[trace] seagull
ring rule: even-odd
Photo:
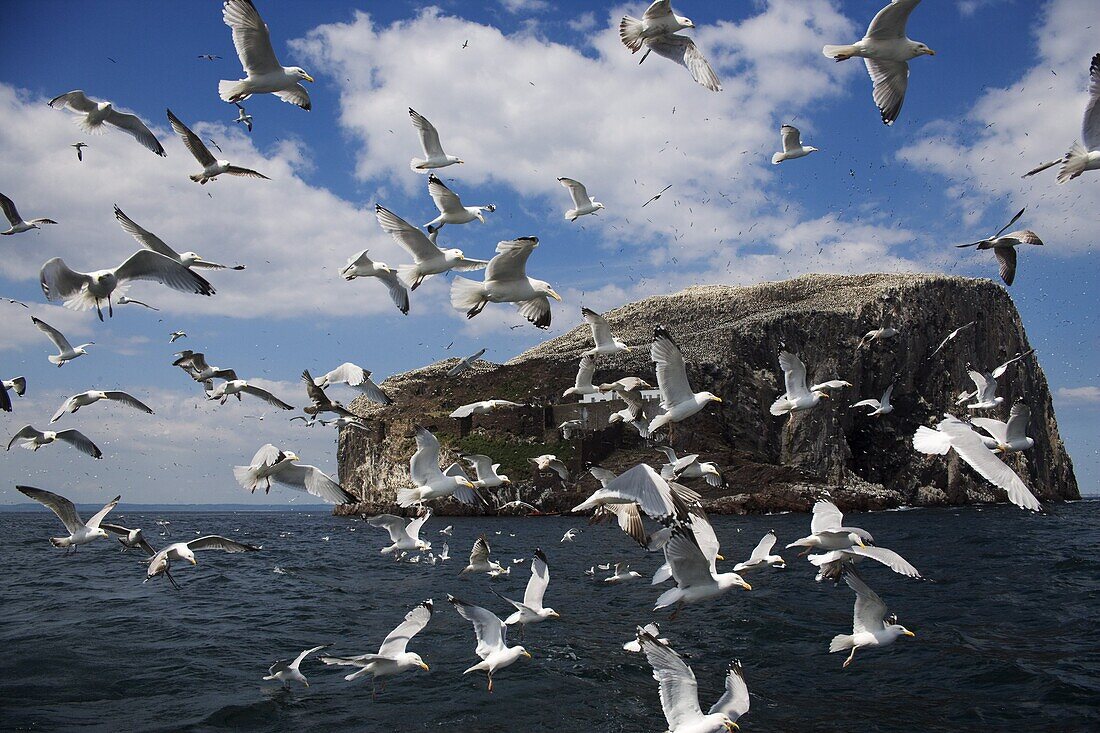
[[[168,109],[167,114],[171,126],[197,161],[204,167],[200,173],[189,175],[190,179],[203,185],[219,175],[224,174],[270,180],[268,177],[254,170],[234,165],[227,160],[219,160],[214,157],[200,138],[196,135]]]
[[[973,326],[977,321],[972,321],[950,332],[940,343],[932,353],[927,357],[930,359],[938,353],[951,341],[958,337],[961,332]]]
[[[997,407],[1004,402],[1004,398],[996,396],[997,386],[996,378],[990,373],[983,373],[970,368],[968,363],[968,375],[975,386],[975,391],[961,393],[955,404],[962,404],[973,397],[976,401],[966,406],[971,410],[989,409]]]
[[[786,351],[781,351],[779,357],[780,366],[784,373],[785,393],[776,399],[770,407],[771,414],[776,416],[788,414],[813,408],[823,399],[829,399],[829,393],[819,388],[812,391],[807,388],[806,367],[796,354]]]
[[[428,236],[381,205],[376,205],[376,217],[382,228],[404,249],[414,258],[414,265],[398,265],[397,275],[410,290],[415,290],[428,277],[434,274],[441,274],[452,270],[463,272],[480,270],[488,266],[488,261],[466,258],[461,250],[454,248],[443,250],[436,245],[436,233]]]
[[[741,573],[761,568],[765,566],[774,567],[782,569],[786,567],[785,561],[781,556],[770,554],[776,543],[777,539],[774,531],[769,531],[759,542],[745,562],[738,563],[733,567],[734,572]]]
[[[702,410],[710,402],[722,403],[723,399],[708,391],[693,393],[687,378],[686,366],[680,349],[666,329],[658,325],[655,329],[649,357],[656,365],[656,375],[661,398],[661,406],[665,411],[653,419],[648,426],[648,431],[651,435],[665,425],[682,421]]]
[[[284,410],[293,410],[294,407],[282,401],[270,392],[259,387],[251,385],[247,380],[232,379],[205,393],[208,400],[218,400],[223,405],[231,395],[236,395],[238,400],[241,401],[241,393],[247,394],[257,397],[274,406]]]
[[[453,532],[453,525],[447,525],[444,529],[439,530],[439,534],[446,536],[451,536]]]
[[[648,551],[663,550],[676,526],[684,525],[690,531],[712,569],[716,573],[716,562],[725,559],[720,552],[720,544],[714,529],[701,505],[696,501],[689,508],[686,521],[669,522],[667,526],[655,534],[654,548],[646,547]],[[653,575],[651,585],[661,584],[673,578],[672,566],[667,560]],[[678,484],[672,484],[673,487],[684,488]]]
[[[58,431],[40,431],[28,424],[15,433],[8,443],[6,450],[10,450],[17,440],[23,441],[20,446],[33,451],[57,441],[68,443],[82,452],[96,459],[102,459],[102,452],[93,442],[82,433],[74,429]]]
[[[446,475],[439,467],[441,447],[437,438],[426,428],[416,426],[415,436],[417,449],[410,460],[410,478],[415,488],[403,488],[397,490],[397,501],[400,507],[405,508],[437,498],[452,496],[460,502],[469,506],[479,506],[482,502],[472,482],[464,476]]]
[[[842,380],[836,379],[813,385],[809,387],[809,391],[813,392],[818,391],[824,391],[852,387],[853,385],[849,382]]]
[[[784,161],[803,157],[820,150],[815,147],[803,145],[800,138],[800,131],[792,125],[784,124],[781,128],[781,135],[783,151],[774,153],[771,160],[772,164],[777,165]]]
[[[970,426],[948,413],[934,430],[924,426],[919,426],[913,438],[914,449],[929,455],[945,455],[953,448],[957,455],[980,475],[994,485],[1006,491],[1009,501],[1025,509],[1040,511],[1041,506],[1038,500],[1015,472],[1000,460],[985,444],[981,436],[972,430]]]
[[[880,399],[870,398],[859,401],[851,405],[852,408],[861,407],[869,407],[873,410],[867,415],[871,417],[888,414],[894,410],[894,406],[890,403],[890,399],[894,385],[892,382],[887,388]]]
[[[185,350],[176,354],[177,358],[172,364],[181,368],[191,376],[194,381],[204,383],[214,379],[223,379],[229,381],[237,381],[237,375],[233,369],[224,369],[212,366],[206,362],[205,355],[201,352],[194,352],[190,350]]]
[[[575,538],[579,533],[579,530],[571,528],[564,534],[559,543],[569,542],[573,542]]]
[[[473,368],[474,363],[480,359],[484,354],[487,349],[483,348],[475,353],[462,359],[447,371],[446,375],[449,379],[455,377]]]
[[[592,356],[586,355],[580,359],[577,375],[574,386],[568,389],[563,393],[563,397],[567,397],[571,395],[578,395],[597,394],[602,390],[593,385],[593,378],[595,371],[595,361]]]
[[[834,550],[821,554],[808,555],[807,560],[818,568],[817,580],[830,579],[838,582],[841,575],[845,570],[854,568],[856,563],[866,558],[872,559],[884,565],[899,574],[918,579],[922,577],[919,571],[899,554],[889,549],[870,545],[860,546],[855,545],[844,550]]]
[[[31,320],[38,329],[47,335],[49,339],[53,342],[59,353],[55,355],[48,355],[48,361],[60,367],[67,362],[87,354],[85,347],[94,344],[94,342],[84,343],[74,348],[62,333],[38,318],[31,316]]]
[[[238,117],[233,121],[236,123],[245,123],[248,132],[251,133],[253,129],[253,116],[247,113],[243,105],[239,104],[239,102],[233,102],[239,110]]]
[[[698,698],[698,685],[693,671],[667,642],[658,639],[645,628],[637,627],[637,644],[654,670],[654,678],[658,681],[662,706],[668,725],[668,733],[721,733],[740,730],[736,721],[748,711],[750,706],[749,693],[744,681],[742,667],[739,661],[732,662],[725,678],[725,691],[705,716],[700,708]]]
[[[500,572],[503,570],[502,566],[498,563],[489,559],[490,549],[488,542],[484,534],[481,534],[477,539],[473,545],[469,558],[469,564],[463,568],[459,575],[461,576],[467,573],[489,573]]]
[[[649,198],[642,206],[642,209],[649,204],[654,202],[660,199],[663,194],[672,187],[671,184],[665,186],[659,193]]]
[[[268,27],[261,18],[251,0],[225,0],[223,7],[223,22],[232,29],[233,42],[247,78],[238,81],[220,80],[218,89],[220,98],[226,102],[239,102],[249,98],[252,94],[272,93],[284,101],[294,104],[306,110],[311,110],[309,95],[299,81],[314,82],[313,77],[300,67],[284,67],[279,63],[272,46]]]
[[[115,304],[119,305],[132,304],[140,305],[148,309],[159,312],[159,308],[153,306],[138,300],[122,295],[115,300]]]
[[[356,499],[318,468],[310,465],[296,464],[300,459],[295,453],[281,450],[269,443],[261,447],[247,466],[234,466],[233,476],[242,487],[254,493],[257,488],[263,488],[268,494],[273,482],[317,497],[330,504],[354,503]]]
[[[411,552],[427,551],[431,549],[431,543],[419,538],[419,534],[423,526],[432,516],[429,509],[420,517],[406,521],[403,517],[387,514],[380,515],[368,518],[366,522],[372,526],[386,529],[393,544],[381,550],[380,553],[384,555],[392,554],[400,550]]]
[[[634,503],[608,503],[600,506],[593,515],[590,523],[599,522],[609,514],[615,516],[619,527],[623,531],[648,552],[655,552],[662,549],[671,532],[671,528],[665,527],[650,534],[646,528],[638,504]],[[608,471],[610,478],[601,480],[608,483],[615,475]],[[592,467],[589,471],[595,471],[599,467]]]
[[[478,479],[472,483],[479,488],[496,488],[511,482],[507,475],[498,473],[501,464],[493,462],[489,456],[478,454],[464,454],[460,456],[475,472]]]
[[[699,457],[696,453],[679,458],[670,446],[659,446],[658,450],[665,454],[669,462],[661,467],[661,477],[667,480],[674,480],[696,478],[704,478],[707,484],[717,488],[725,484],[716,463],[699,461]]]
[[[893,0],[875,15],[863,39],[851,45],[826,45],[823,49],[824,55],[839,62],[854,57],[863,57],[873,84],[873,99],[880,112],[883,123],[890,126],[897,118],[903,104],[909,76],[908,61],[922,55],[934,56],[935,52],[924,44],[906,38],[906,25],[909,15],[921,0]]]
[[[229,553],[237,553],[259,551],[260,547],[235,541],[228,538],[216,535],[208,535],[186,542],[173,543],[158,551],[149,561],[145,582],[162,574],[178,589],[178,585],[170,574],[170,563],[176,561],[186,561],[193,565],[198,565],[194,552],[205,550],[219,550]]]
[[[1028,450],[1034,446],[1034,440],[1026,435],[1026,430],[1030,417],[1030,409],[1028,405],[1019,400],[1012,406],[1007,423],[991,418],[972,418],[970,422],[990,435],[991,439],[983,437],[984,446],[995,453],[1008,453]]]
[[[878,341],[882,341],[895,336],[899,334],[899,331],[891,327],[886,326],[871,330],[864,334],[857,345],[857,349]]]
[[[368,255],[369,250],[362,250],[347,261],[340,274],[347,282],[360,277],[375,277],[386,286],[393,302],[403,314],[407,315],[409,311],[409,298],[407,290],[398,277],[398,271],[388,266],[383,262],[373,262]]]
[[[1011,286],[1014,280],[1017,261],[1016,246],[1023,244],[1037,245],[1042,246],[1043,242],[1035,232],[1027,229],[1014,231],[1003,236],[1001,235],[1018,220],[1024,213],[1025,209],[1021,209],[1013,218],[992,237],[968,244],[956,245],[957,248],[975,247],[979,250],[992,249],[999,263],[999,274],[1006,285]]]
[[[638,640],[637,635],[630,641],[626,642],[622,647],[624,651],[635,653],[641,653],[641,646]],[[643,627],[643,631],[656,638],[659,633],[659,626],[655,623],[650,623]],[[671,642],[666,638],[657,638],[657,642],[667,646]]]
[[[371,378],[371,372],[353,363],[345,362],[329,372],[313,381],[316,387],[322,388],[338,383],[346,384],[358,390],[372,402],[385,405],[392,404],[392,400],[383,391]]]
[[[0,380],[0,408],[8,412],[12,412],[12,405],[10,396],[7,391],[11,390],[21,397],[25,394],[26,385],[26,381],[24,377],[20,376],[9,380]]]
[[[560,614],[553,609],[544,606],[544,598],[549,582],[548,560],[541,549],[536,549],[534,558],[531,564],[531,574],[522,602],[513,601],[499,594],[501,598],[516,608],[515,612],[505,619],[504,623],[508,626],[520,625],[521,640],[523,635],[524,627],[529,624],[539,623],[547,620],[560,618]]]
[[[672,518],[687,519],[690,504],[698,502],[701,497],[696,493],[678,484],[667,482],[651,467],[643,463],[635,466],[609,481],[582,503],[570,510],[575,513],[610,504],[637,504],[642,512],[656,521],[667,522]]]
[[[676,31],[689,28],[694,29],[695,25],[691,20],[673,13],[670,0],[656,0],[647,9],[641,20],[628,16],[623,17],[620,24],[620,36],[622,43],[634,53],[645,46],[647,50],[639,63],[644,62],[651,50],[686,67],[695,81],[711,91],[722,91],[721,84],[708,62],[690,38],[676,34]]]
[[[1060,163],[1062,166],[1057,176],[1057,183],[1063,184],[1081,175],[1084,171],[1100,169],[1100,52],[1092,57],[1089,69],[1089,96],[1082,125],[1082,139],[1085,143],[1076,142],[1062,158],[1043,164],[1027,173],[1022,177],[1028,177]]]
[[[1008,367],[1034,353],[1035,349],[1031,348],[1025,352],[1018,353],[1012,358],[992,370],[991,374],[994,378],[998,378],[1002,376],[1006,373]]]
[[[115,390],[102,391],[98,390],[90,390],[70,396],[55,413],[49,423],[54,423],[67,413],[75,413],[82,407],[90,405],[102,400],[109,400],[118,402],[149,414],[154,414],[152,409],[128,393]]]
[[[218,55],[212,54],[204,54],[196,57],[201,60],[213,61],[221,59],[222,57]]]
[[[593,214],[606,206],[588,195],[586,188],[582,183],[570,178],[560,177],[556,179],[568,190],[573,202],[574,208],[567,210],[564,214],[564,218],[573,222],[582,215]]]
[[[752,586],[735,572],[716,573],[717,546],[713,548],[714,554],[710,556],[710,547],[705,554],[694,532],[686,524],[676,524],[663,548],[671,575],[678,585],[666,591],[657,599],[654,610],[676,605],[675,616],[684,605],[714,598],[735,587],[751,590]]]
[[[608,323],[605,318],[590,309],[582,307],[581,314],[590,327],[595,347],[584,352],[582,356],[608,355],[630,350],[629,346],[612,334]]]
[[[528,459],[528,461],[536,467],[537,471],[541,472],[552,471],[557,474],[564,483],[568,483],[570,479],[570,474],[565,464],[553,454],[545,454]]]
[[[205,260],[198,253],[191,251],[179,253],[172,248],[155,235],[137,224],[131,219],[116,205],[114,209],[114,213],[122,228],[133,237],[141,246],[178,262],[189,269],[220,269],[245,270],[245,265],[228,266]]]
[[[349,416],[341,416],[331,420],[327,420],[321,419],[316,421],[325,427],[334,426],[339,430],[348,427],[355,427],[364,430],[370,430],[369,426],[357,417]]]
[[[78,142],[70,146],[76,149],[78,158],[78,162],[82,162],[83,158],[82,153],[82,148],[89,147],[86,143]]]
[[[177,331],[170,333],[170,343],[174,343],[177,340],[181,338],[187,337],[187,333],[181,330],[182,331]]]
[[[62,109],[66,108],[80,115],[74,120],[83,131],[90,133],[101,133],[103,124],[109,124],[132,136],[147,149],[162,157],[166,156],[163,146],[144,123],[135,115],[119,112],[108,102],[97,102],[88,98],[82,90],[75,90],[55,97],[48,104],[52,107]]]
[[[446,561],[450,559],[449,546],[447,543],[444,543],[442,552],[438,556],[439,561]]]
[[[826,550],[847,550],[853,546],[865,547],[867,542],[873,542],[872,534],[863,529],[843,526],[843,514],[833,502],[826,500],[819,500],[812,507],[811,534],[787,545],[787,549],[798,547],[805,548],[800,557],[815,549]]]
[[[143,250],[135,253],[115,268],[94,271],[87,273],[71,270],[59,256],[48,260],[40,269],[40,283],[43,291],[49,301],[64,301],[64,305],[72,310],[83,311],[95,307],[101,322],[103,318],[100,301],[107,300],[109,315],[113,315],[112,294],[116,292],[123,295],[131,280],[153,280],[176,290],[207,296],[212,296],[216,292],[210,283],[177,261],[153,251]]]
[[[467,603],[449,594],[448,599],[461,616],[472,623],[478,643],[475,652],[483,661],[463,671],[464,675],[474,671],[486,671],[488,680],[488,691],[492,693],[494,673],[513,664],[521,657],[532,658],[522,645],[507,647],[507,627],[496,615],[484,608]]]
[[[538,245],[538,237],[522,237],[515,240],[499,242],[496,249],[497,254],[489,263],[485,272],[484,281],[479,283],[462,277],[455,277],[451,287],[450,296],[452,307],[466,312],[467,318],[472,318],[481,312],[488,302],[512,302],[526,319],[539,328],[549,328],[551,321],[550,297],[560,302],[561,298],[547,282],[528,277],[525,270],[528,257]]]
[[[407,652],[407,645],[412,638],[426,627],[432,617],[434,606],[432,600],[428,599],[418,605],[406,614],[401,624],[388,634],[375,654],[365,654],[352,657],[341,657],[327,656],[320,658],[326,665],[349,666],[360,667],[357,671],[345,676],[344,680],[353,681],[367,674],[372,675],[372,699],[374,695],[374,682],[380,677],[390,676],[417,668],[429,672],[429,667],[418,654]]]
[[[289,687],[291,681],[299,682],[309,688],[308,680],[299,670],[299,666],[309,655],[331,646],[331,644],[326,644],[313,647],[303,651],[291,662],[284,660],[278,660],[269,667],[268,674],[261,679],[266,680],[276,680],[281,682],[284,687]]]
[[[447,187],[434,173],[429,173],[428,191],[441,215],[425,225],[429,234],[433,234],[447,224],[462,224],[470,222],[476,219],[485,224],[484,212],[494,212],[497,207],[493,204],[482,206],[465,207],[458,196]]]
[[[12,235],[28,231],[32,229],[40,229],[39,224],[57,224],[57,222],[48,218],[36,218],[25,222],[20,215],[13,201],[5,195],[0,192],[0,205],[10,225],[10,227],[5,231],[0,232],[3,235]]]
[[[445,153],[440,142],[439,135],[435,127],[425,118],[410,107],[409,112],[413,125],[418,131],[421,146],[425,155],[425,159],[413,158],[409,165],[414,172],[424,173],[432,169],[442,168],[455,164],[463,164],[464,161],[456,157]]]
[[[625,563],[615,563],[612,575],[604,578],[603,581],[606,584],[619,584],[637,579],[642,577],[640,573],[630,570],[629,564]]]
[[[867,647],[879,647],[891,645],[901,636],[915,637],[915,634],[904,627],[895,623],[887,625],[884,620],[887,608],[881,598],[872,590],[854,573],[849,572],[845,574],[845,581],[856,593],[853,622],[853,633],[836,635],[832,640],[829,647],[830,653],[851,649],[850,653],[842,665],[846,669],[853,660],[857,649]]]
[[[522,404],[506,400],[498,399],[490,399],[460,406],[450,413],[450,417],[455,418],[462,418],[469,417],[475,414],[485,414],[504,407],[522,407]]]
[[[572,440],[574,435],[579,433],[583,435],[585,423],[583,419],[576,419],[564,421],[557,427],[562,433],[565,440]]]
[[[122,551],[139,548],[146,552],[150,556],[155,555],[156,551],[145,537],[142,529],[130,529],[117,524],[101,523],[101,528],[119,536],[117,538],[122,547]]]
[[[54,547],[63,548],[74,547],[91,542],[99,538],[106,538],[110,535],[101,527],[101,523],[107,514],[116,507],[121,497],[117,496],[91,517],[87,524],[82,520],[73,503],[66,498],[52,492],[27,486],[19,485],[16,489],[33,500],[42,504],[54,512],[62,522],[70,534],[65,537],[50,538],[50,542]]]

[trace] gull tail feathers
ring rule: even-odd
[[[466,278],[455,277],[451,287],[450,296],[452,306],[458,310],[466,311],[468,317],[473,317],[484,307],[485,301],[483,284]]]
[[[218,90],[220,98],[226,102],[233,102],[242,101],[252,96],[246,92],[244,81],[220,80]]]
[[[823,48],[823,53],[826,57],[838,60],[843,60],[854,55],[858,49],[854,46],[850,45],[825,45]]]
[[[658,598],[654,607],[654,611],[673,605],[682,599],[683,592],[679,587],[675,587],[666,591]]]
[[[416,285],[421,276],[417,265],[413,264],[404,264],[397,267],[397,273],[398,277],[405,285],[411,289]]]
[[[777,416],[787,414],[790,410],[790,402],[787,397],[784,395],[776,399],[770,407],[770,414]]]
[[[1089,161],[1089,153],[1085,147],[1079,142],[1075,142],[1074,144],[1064,157],[1061,167],[1056,177],[1057,183],[1063,184],[1079,176],[1087,169],[1087,165]]]
[[[620,24],[620,36],[622,43],[636,53],[643,46],[643,25],[642,21],[633,17],[628,15],[623,17]]]
[[[773,154],[771,161],[773,165],[777,165],[781,163],[785,158],[783,153],[777,152]]]
[[[853,641],[853,635],[839,634],[832,639],[830,643],[829,652],[832,653],[850,649],[854,646]]]
[[[397,503],[403,508],[411,507],[421,501],[420,490],[415,488],[405,488],[397,490]]]
[[[913,437],[912,442],[915,449],[923,453],[931,455],[944,455],[950,450],[951,446],[949,438],[939,431],[921,425],[917,430]]]
[[[250,466],[234,466],[233,471],[234,477],[242,487],[253,491],[259,486],[260,481],[252,471]]]
[[[428,162],[427,160],[413,157],[410,162],[410,168],[415,172],[425,174],[429,172],[428,168],[421,167]]]

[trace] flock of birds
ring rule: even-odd
[[[661,402],[655,413],[641,395],[654,387],[634,375],[594,385],[596,360],[632,348],[612,333],[606,318],[587,308],[581,310],[595,344],[581,356],[576,379],[563,397],[611,393],[626,406],[610,417],[631,425],[660,448],[668,461],[657,470],[642,462],[617,475],[597,465],[588,468],[601,487],[572,511],[592,514],[593,521],[611,519],[646,552],[661,552],[665,559],[652,584],[675,583],[655,599],[654,611],[712,601],[735,588],[752,590],[741,574],[786,566],[771,532],[730,572],[719,572],[720,545],[703,509],[700,494],[679,482],[699,479],[716,488],[724,483],[719,466],[673,450],[674,428],[723,398],[690,385],[683,355],[669,330],[657,325],[649,346]],[[529,277],[525,265],[540,241],[533,236],[500,242],[491,260],[469,258],[459,249],[438,246],[443,227],[484,220],[495,205],[468,206],[432,171],[464,162],[445,152],[435,126],[410,107],[409,114],[424,153],[410,162],[413,171],[428,174],[428,191],[440,214],[421,229],[379,204],[375,212],[379,224],[414,260],[395,269],[360,252],[340,271],[346,280],[372,276],[384,284],[397,308],[408,314],[410,293],[433,275],[484,270],[482,281],[453,277],[451,304],[472,319],[490,303],[513,303],[527,320],[543,329],[551,324],[550,300],[562,300],[549,283]],[[817,580],[843,581],[856,593],[852,633],[834,636],[829,652],[848,651],[845,668],[859,650],[886,646],[913,633],[898,623],[855,568],[868,558],[906,577],[921,578],[915,567],[860,528],[844,526],[841,511],[826,497],[814,504],[809,535],[790,543],[817,568]],[[116,220],[143,247],[116,267],[81,273],[55,257],[41,266],[40,281],[45,298],[79,311],[95,309],[101,321],[118,304],[146,304],[125,295],[132,281],[150,280],[183,292],[212,297],[215,289],[198,270],[242,270],[174,249],[115,207]],[[439,439],[419,426],[409,472],[411,486],[397,489],[395,504],[419,510],[414,519],[382,514],[367,521],[388,533],[391,543],[380,551],[402,562],[449,560],[449,546],[438,556],[421,536],[431,513],[425,504],[448,499],[489,509],[486,491],[512,483],[489,455],[467,455],[443,469]],[[921,426],[912,438],[913,448],[928,455],[955,453],[1019,507],[1040,510],[1035,494],[999,456],[1030,449],[1028,405],[1017,401],[1005,422],[986,416],[946,417],[933,428]],[[653,668],[670,733],[711,733],[738,728],[736,721],[749,709],[749,697],[740,662],[730,665],[722,697],[703,714],[694,674],[654,624],[639,627],[623,649],[643,653]],[[162,575],[178,588],[171,569],[181,563],[197,564],[196,551],[251,553],[262,548],[213,534],[156,548],[142,530],[105,522],[121,498],[117,496],[85,522],[69,499],[49,491],[19,485],[17,490],[55,512],[68,534],[50,539],[54,547],[72,549],[114,535],[124,547],[148,554],[146,581]],[[247,77],[219,82],[219,96],[240,109],[236,121],[252,129],[253,119],[240,104],[256,94],[269,94],[308,110],[311,102],[302,82],[314,81],[304,69],[279,64],[266,26],[251,0],[225,0],[222,14]],[[911,59],[935,52],[905,36],[906,21],[920,0],[894,0],[876,15],[863,39],[853,44],[825,46],[825,55],[836,60],[863,57],[873,83],[873,98],[886,125],[896,120],[904,99]],[[530,562],[531,575],[522,601],[499,596],[512,610],[506,618],[449,594],[448,601],[474,628],[478,661],[464,672],[484,672],[491,692],[494,674],[530,655],[522,645],[508,646],[507,631],[560,618],[545,602],[550,576],[548,556],[539,548]],[[686,67],[699,85],[720,92],[721,83],[692,39],[679,33],[696,25],[673,12],[669,0],[656,0],[639,19],[626,15],[619,28],[623,44],[632,51],[655,52]],[[244,490],[269,492],[276,483],[335,504],[355,502],[355,497],[319,468],[301,463],[297,454],[267,443],[232,474]],[[320,657],[324,664],[355,668],[345,679],[382,678],[429,666],[407,644],[430,622],[435,607],[430,599],[413,608],[373,654]],[[347,362],[320,377],[302,374],[309,403],[299,421],[365,430],[361,419],[325,391],[344,384],[372,401],[386,405],[392,401],[365,368]],[[201,352],[183,350],[172,363],[202,386],[207,399],[223,403],[246,395],[288,412],[295,407],[228,368],[212,366]],[[74,112],[81,130],[98,133],[105,124],[127,133],[160,157],[167,152],[142,120],[75,90],[48,103]],[[776,417],[811,410],[850,383],[837,379],[810,386],[805,363],[793,352],[778,355],[785,389],[769,409]],[[1060,184],[1100,165],[1100,56],[1093,57],[1083,139],[1061,159],[1042,165],[1027,176],[1061,163]],[[265,179],[264,174],[216,158],[202,140],[168,109],[169,124],[203,169],[189,177],[202,185],[222,174]],[[1003,408],[997,381],[1030,351],[988,371],[970,368],[974,389],[959,394],[957,404],[974,414]],[[1043,244],[1029,229],[1004,234],[1023,214],[1023,210],[993,236],[965,246],[994,250],[1006,285],[1013,282],[1018,244]],[[41,430],[27,424],[8,441],[33,450],[61,441],[99,460],[104,453],[77,429]],[[91,389],[67,398],[50,420],[50,424],[104,400],[148,414],[154,410],[126,391]],[[510,569],[493,560],[484,534],[474,544],[462,575],[508,576]],[[40,319],[31,320],[58,348],[47,360],[59,367],[88,353],[91,342],[74,347],[62,333]],[[573,205],[563,214],[570,222],[604,209],[578,180],[561,177]],[[328,645],[307,648],[292,661],[277,661],[263,679],[308,684],[300,665]],[[10,236],[58,222],[47,218],[23,219],[10,199],[0,194]],[[784,124],[776,164],[811,154],[796,128]],[[454,419],[518,407],[513,401],[490,399],[458,407]],[[883,420],[892,412],[892,383],[884,393],[852,404]],[[566,463],[550,454],[531,459],[536,471],[555,473],[564,485],[572,480]],[[27,381],[21,377],[0,382],[0,409],[13,410],[11,394],[24,395]],[[898,331],[887,324],[864,335],[859,347],[888,342]],[[615,585],[642,577],[620,562],[602,582]],[[484,354],[484,349],[457,362],[446,375],[457,379]],[[975,325],[972,321],[946,335],[933,357]],[[561,542],[575,542],[581,532],[571,528]],[[86,143],[73,145],[81,162]],[[566,434],[584,427],[564,424]],[[187,337],[177,330],[170,341]]]

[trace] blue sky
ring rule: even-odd
[[[353,360],[383,376],[483,347],[498,362],[578,323],[581,304],[603,309],[704,281],[744,284],[810,272],[935,271],[995,278],[993,259],[949,246],[995,230],[1021,206],[1048,246],[1023,252],[1013,295],[1054,392],[1060,427],[1085,492],[1100,480],[1100,381],[1094,253],[1100,208],[1096,175],[1055,187],[1052,174],[1022,181],[1018,174],[1063,152],[1078,135],[1094,32],[1080,22],[1096,10],[1090,0],[928,2],[913,12],[908,33],[938,52],[914,61],[906,104],[893,128],[880,124],[862,64],[828,62],[819,47],[857,39],[880,2],[812,0],[676,4],[698,27],[694,35],[722,78],[726,90],[716,95],[694,85],[685,70],[654,57],[640,67],[617,40],[617,18],[645,6],[537,2],[438,3],[258,2],[282,62],[304,66],[315,78],[310,113],[266,96],[245,103],[257,124],[251,136],[232,122],[237,110],[216,98],[217,81],[242,75],[217,2],[8,3],[7,25],[22,28],[0,48],[0,103],[7,123],[0,132],[0,188],[29,216],[52,216],[60,226],[3,239],[0,294],[25,301],[77,341],[95,340],[92,354],[57,371],[44,360],[50,344],[30,326],[27,310],[3,303],[0,375],[26,374],[30,392],[2,422],[8,435],[27,421],[42,427],[65,396],[89,388],[123,387],[148,400],[158,414],[150,418],[99,404],[63,420],[99,441],[109,457],[99,463],[61,447],[3,453],[0,501],[11,501],[16,479],[91,500],[116,489],[131,501],[200,502],[242,500],[230,471],[266,441],[294,449],[305,461],[335,473],[334,435],[289,424],[261,403],[214,407],[169,360],[180,346],[205,351],[212,362],[264,381],[289,402],[303,402],[296,376]],[[407,167],[418,146],[406,112],[410,105],[436,123],[446,148],[468,162],[442,172],[467,204],[497,203],[487,223],[444,228],[442,242],[488,258],[496,241],[534,233],[542,240],[528,268],[563,294],[550,335],[523,324],[510,308],[495,305],[469,323],[447,303],[447,278],[436,278],[414,293],[411,316],[400,316],[374,281],[344,283],[337,274],[347,257],[364,248],[393,265],[404,259],[372,218],[376,201],[417,225],[435,217],[424,179]],[[208,301],[139,283],[130,295],[162,307],[159,314],[124,305],[106,325],[46,304],[37,283],[37,268],[52,255],[83,271],[116,265],[136,247],[110,214],[113,203],[178,249],[249,265],[243,273],[213,273],[218,295]],[[169,153],[163,161],[117,132],[88,137],[44,101],[76,87],[138,114],[151,124]],[[222,146],[228,158],[267,173],[273,181],[220,180],[201,188],[185,178],[197,166],[165,124],[164,107]],[[608,210],[570,225],[560,217],[569,200],[557,176],[580,178]],[[793,122],[821,153],[774,168],[768,163],[782,122]],[[67,146],[80,138],[91,144],[81,165]],[[670,183],[669,194],[643,211],[641,202]],[[171,347],[166,335],[178,328],[191,335]],[[284,490],[259,501],[287,502]]]

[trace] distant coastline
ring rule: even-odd
[[[277,505],[265,505],[230,503],[224,504],[134,504],[120,503],[115,512],[120,514],[157,512],[162,513],[241,512],[316,512],[331,514],[332,506],[325,504]],[[34,502],[23,502],[16,504],[0,505],[0,513],[14,513],[36,511],[44,511],[42,505]],[[77,508],[81,511],[89,510],[95,512],[102,508],[102,504],[86,503],[78,503]]]

